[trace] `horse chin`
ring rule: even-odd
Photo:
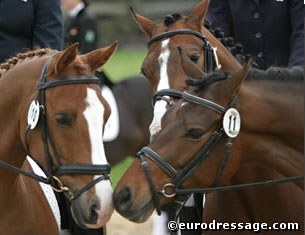
[[[138,210],[134,210],[130,211],[129,215],[126,216],[127,219],[133,222],[138,223],[142,223],[146,221],[152,214],[154,210],[153,201],[151,200],[146,203],[140,208]]]
[[[98,219],[96,223],[97,224],[86,224],[84,225],[88,228],[95,229],[100,228],[106,225],[106,224],[110,219],[112,215],[114,208],[113,210],[113,206],[109,211],[108,209],[108,213],[103,213],[103,211],[101,210],[97,212],[99,216],[98,215]]]
[[[79,227],[84,228],[90,228],[95,229],[103,227],[109,221],[114,210],[112,199],[112,188],[110,182],[108,187],[108,182],[101,182],[98,184],[102,184],[102,189],[107,189],[107,193],[103,190],[103,195],[93,195],[89,191],[85,192],[79,197],[72,201],[70,210],[71,208],[72,215],[75,221]]]
[[[106,223],[110,220],[112,213],[110,214],[103,214],[99,216],[99,219],[98,219],[96,224],[85,224],[86,227],[92,229],[97,229],[102,227],[106,225]]]

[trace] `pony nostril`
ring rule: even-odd
[[[90,218],[89,218],[91,223],[94,224],[96,224],[98,219],[98,214],[97,212],[99,208],[96,204],[93,204],[90,209]]]
[[[129,208],[132,202],[132,198],[131,189],[128,187],[124,187],[119,191],[115,193],[114,198],[114,202],[115,208],[119,211],[124,211]]]

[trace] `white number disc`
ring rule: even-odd
[[[234,138],[239,134],[241,125],[241,120],[240,115],[237,109],[233,108],[231,108],[226,111],[226,112],[223,119],[223,127],[225,132],[229,137]]]
[[[36,126],[38,122],[40,113],[40,106],[38,101],[37,100],[33,100],[30,105],[28,112],[28,116],[27,118],[28,124],[30,128],[30,129],[34,129]]]

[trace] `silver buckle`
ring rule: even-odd
[[[175,187],[176,186],[172,183],[166,183],[159,192],[165,197],[168,198],[172,198],[176,196]],[[167,188],[172,188],[174,192],[170,194],[167,193]]]

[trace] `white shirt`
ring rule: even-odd
[[[85,4],[82,2],[80,3],[73,8],[72,10],[68,11],[68,15],[72,18],[75,18],[81,10],[85,8]]]

